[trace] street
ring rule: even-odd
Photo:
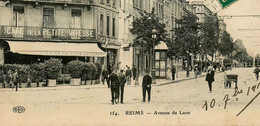
[[[16,91],[11,89],[6,90],[1,90],[0,108],[0,112],[5,114],[0,120],[2,126],[19,124],[28,125],[38,124],[40,121],[42,125],[54,126],[59,125],[69,126],[93,124],[94,125],[132,125],[136,124],[141,125],[161,125],[165,124],[180,125],[190,125],[194,124],[201,125],[236,125],[234,124],[248,125],[259,124],[260,108],[259,110],[260,99],[257,94],[260,92],[259,83],[260,81],[256,81],[252,68],[237,68],[226,72],[238,74],[238,90],[235,94],[234,84],[230,89],[224,89],[224,72],[215,74],[215,82],[213,82],[213,92],[209,93],[208,85],[204,77],[182,81],[165,85],[152,85],[151,102],[142,102],[142,86],[125,86],[124,104],[118,104],[112,105],[110,101],[111,97],[110,89],[106,86],[98,88],[75,88],[69,89],[69,87],[61,90],[28,89]],[[23,106],[26,110],[22,113],[14,113],[12,108],[16,106]],[[255,98],[247,108],[238,115],[238,114],[255,96]],[[28,122],[24,122],[25,118]],[[117,123],[120,119],[121,123]]]

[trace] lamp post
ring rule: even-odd
[[[189,56],[189,51],[187,51],[187,70],[186,77],[189,77],[189,60],[190,56],[189,58],[190,54]]]
[[[202,69],[201,56],[201,45],[199,45],[199,65],[198,63],[199,67],[199,75],[201,75]]]
[[[155,67],[155,48],[154,50],[155,46],[155,43],[157,31],[156,29],[153,29],[152,32],[153,43],[152,54],[152,83],[155,84],[156,84],[155,77],[155,70],[156,72]]]

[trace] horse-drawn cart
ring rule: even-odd
[[[224,77],[224,88],[228,88],[227,87],[231,88],[231,83],[234,82],[235,84],[235,88],[239,88],[237,86],[238,75],[236,74],[227,74],[225,71],[224,74],[225,72]]]

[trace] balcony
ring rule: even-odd
[[[96,40],[96,33],[95,29],[83,29],[63,28],[53,28],[33,27],[26,27],[6,26],[1,26],[0,33],[0,38],[18,39],[31,40]]]
[[[111,36],[108,37],[104,35],[100,35],[100,33],[97,38],[97,40],[99,40],[102,44],[106,44],[106,40],[108,43],[109,44],[118,45],[119,43],[118,44],[118,39],[115,37],[109,37]]]

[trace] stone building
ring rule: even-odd
[[[74,59],[78,59],[87,62],[100,62],[105,65],[108,65],[112,67],[117,67],[118,61],[117,57],[120,46],[118,42],[118,35],[119,31],[118,20],[119,8],[118,0],[4,0],[0,0],[0,9],[1,15],[0,22],[1,32],[0,30],[1,48],[1,58],[2,56],[1,64],[6,63],[14,63],[27,64],[37,62],[41,62],[52,57],[60,58],[64,64]]]

